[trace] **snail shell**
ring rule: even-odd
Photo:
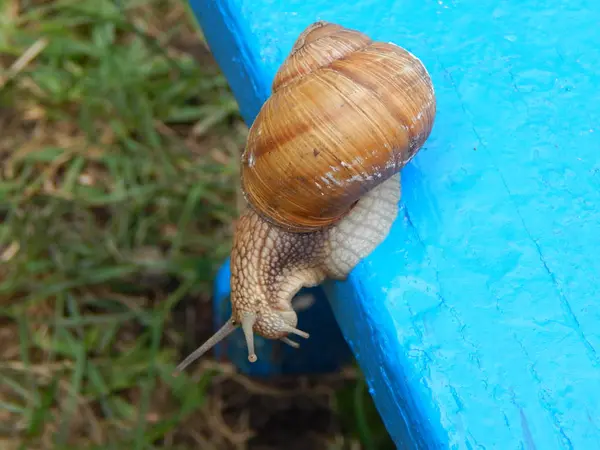
[[[363,33],[325,22],[317,22],[306,29],[299,37],[274,78],[271,98],[263,105],[250,130],[242,161],[242,189],[247,201],[264,219],[289,231],[298,232],[313,231],[334,223],[346,214],[361,196],[399,171],[413,157],[429,136],[433,125],[436,107],[433,85],[425,67],[415,56],[397,45],[374,41]]]

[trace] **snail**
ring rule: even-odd
[[[319,285],[327,279],[344,280],[358,263],[367,256],[386,238],[397,215],[401,193],[400,171],[415,155],[430,135],[436,111],[435,93],[429,74],[419,59],[396,44],[375,41],[365,34],[330,22],[318,21],[308,26],[299,36],[273,79],[271,95],[262,107],[250,128],[241,161],[241,187],[248,206],[236,222],[230,261],[230,279],[232,314],[230,320],[176,368],[180,371],[241,326],[245,336],[249,362],[255,362],[254,334],[277,340],[296,348],[300,345],[289,336],[308,338],[308,334],[297,328],[297,315],[292,306],[292,299],[301,288]]]

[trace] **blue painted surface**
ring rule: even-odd
[[[302,346],[297,350],[283,343],[255,336],[255,344],[258,361],[254,363],[249,362],[246,342],[242,330],[238,330],[230,337],[215,347],[215,355],[219,358],[233,361],[242,372],[252,376],[268,377],[278,375],[332,373],[353,362],[353,356],[337,324],[330,305],[322,287],[301,290],[295,299],[311,295],[315,302],[307,309],[297,310],[299,320],[304,326],[303,330],[310,334],[311,339],[293,339]],[[230,290],[230,267],[228,259],[220,269],[214,282],[213,305],[214,310],[215,330],[219,328],[231,317]]]
[[[432,134],[422,151],[403,172],[403,211],[388,239],[353,272],[348,282],[326,285],[338,322],[367,376],[373,397],[399,448],[506,449],[600,449],[600,282],[600,113],[598,87],[600,83],[600,7],[590,0],[508,0],[501,2],[489,0],[357,0],[351,3],[316,0],[308,1],[234,0],[214,2],[191,0],[211,46],[242,105],[244,116],[249,123],[268,94],[271,80],[298,35],[309,23],[320,19],[359,29],[377,39],[394,41],[419,56],[431,73],[438,99],[438,114]]]

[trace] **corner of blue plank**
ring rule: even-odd
[[[237,100],[241,114],[248,126],[253,122],[261,107],[270,94],[270,83],[256,52],[258,45],[253,36],[250,23],[240,14],[239,7],[235,2],[206,0],[190,0],[190,5],[216,61],[228,81],[234,95]]]

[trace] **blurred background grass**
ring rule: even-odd
[[[181,377],[173,378],[171,372],[183,356],[212,333],[210,296],[212,278],[230,250],[231,227],[238,207],[237,162],[247,133],[234,100],[184,0],[79,0],[47,1],[4,0],[0,5],[0,449],[281,449],[393,449],[374,409],[360,374],[353,370],[327,377],[287,379],[263,384],[236,373],[235,368],[206,358]]]

